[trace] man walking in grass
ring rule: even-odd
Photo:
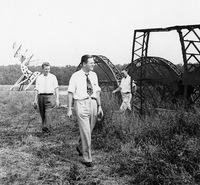
[[[87,167],[92,167],[91,144],[91,135],[97,119],[97,115],[103,116],[103,112],[101,107],[100,92],[101,90],[98,84],[98,79],[96,73],[93,71],[95,63],[92,55],[84,55],[81,59],[82,68],[78,71],[73,74],[70,79],[68,89],[68,103],[69,103],[68,107],[67,116],[70,117],[72,116],[72,111],[71,109],[73,97],[74,99],[74,109],[75,109],[78,121],[81,139],[77,148],[79,156],[83,156],[83,164]]]
[[[120,86],[112,92],[113,94],[119,91],[121,91],[122,99],[122,103],[120,107],[120,111],[125,112],[127,110],[128,110],[130,114],[131,110],[131,101],[132,97],[131,90],[131,78],[128,74],[128,73],[125,69],[121,72],[123,76],[123,77],[121,81]],[[134,93],[136,90],[136,85],[133,80],[132,85],[133,89],[134,87]]]
[[[36,80],[35,95],[34,105],[38,105],[39,110],[42,121],[42,132],[45,133],[50,133],[51,115],[52,109],[59,106],[59,101],[58,82],[56,76],[50,73],[50,64],[46,62],[42,64],[42,72],[40,76],[38,76]]]

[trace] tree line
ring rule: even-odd
[[[0,67],[0,85],[13,85],[22,74],[20,65],[16,64],[15,65],[1,66]],[[63,67],[51,66],[51,73],[53,73],[57,77],[59,85],[67,85],[69,84],[69,80],[71,76],[76,70],[77,66],[65,65],[67,66]],[[42,71],[41,66],[29,66],[29,70],[33,72],[37,71],[41,72]],[[121,65],[119,65],[119,64],[115,66],[120,70],[127,64]]]

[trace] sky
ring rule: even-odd
[[[77,66],[80,62],[81,56],[85,54],[102,55],[107,57],[114,65],[119,64],[127,64],[131,62],[134,30],[138,29],[157,28],[164,28],[179,25],[183,25],[200,24],[199,0],[106,0],[0,0],[0,54],[0,65],[9,65],[20,64],[19,58],[14,58],[13,44],[22,45],[21,50],[21,54],[27,50],[26,55],[28,57],[34,54],[30,65],[40,65],[44,62],[49,62],[54,66],[64,66],[68,65]],[[149,55],[162,57],[176,64],[182,62],[179,39],[176,31],[171,32],[155,33],[150,37],[149,46]]]

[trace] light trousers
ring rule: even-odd
[[[131,104],[132,94],[130,93],[121,93],[122,97],[122,103],[120,107],[120,110],[125,111],[127,109],[131,110]]]
[[[80,135],[81,139],[79,143],[79,148],[82,152],[83,154],[83,158],[84,162],[92,162],[91,149],[91,137],[92,131],[96,123],[97,117],[97,104],[96,100],[92,99],[86,99],[84,100],[75,100],[74,102],[74,106],[76,113],[79,127]]]

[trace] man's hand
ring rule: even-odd
[[[72,112],[71,108],[68,108],[67,113],[67,115],[71,120],[72,116]]]
[[[34,109],[37,109],[38,105],[37,106],[37,101],[34,101],[33,104]]]
[[[101,106],[98,106],[98,108],[97,115],[101,114],[102,116],[102,118],[104,114],[102,109]]]
[[[58,109],[59,105],[59,99],[56,99],[56,106]]]

